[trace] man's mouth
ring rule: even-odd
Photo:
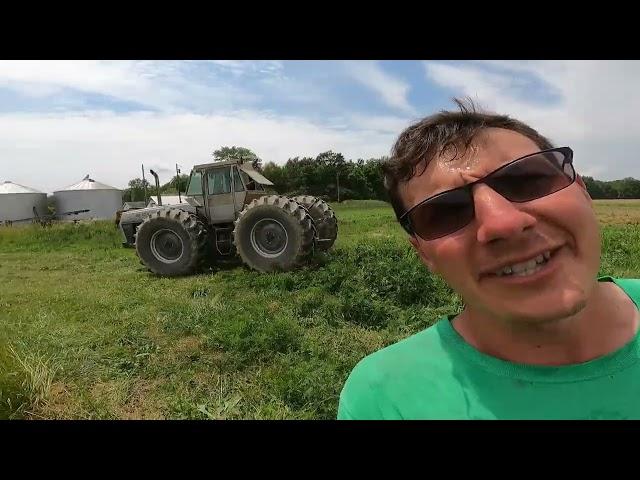
[[[499,277],[513,275],[517,276],[525,276],[530,275],[540,270],[542,265],[546,263],[550,259],[551,253],[550,251],[546,251],[541,254],[522,262],[507,266],[491,273]]]
[[[488,271],[480,276],[495,277],[527,277],[532,276],[544,269],[550,261],[552,261],[554,256],[560,247],[556,248],[550,249],[538,253],[522,260],[504,265],[494,270]]]

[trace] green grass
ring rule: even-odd
[[[139,263],[133,250],[121,248],[119,233],[111,223],[53,225],[50,229],[35,226],[0,228],[0,418],[177,418],[322,419],[335,418],[339,392],[350,370],[365,355],[429,326],[442,315],[460,308],[460,300],[440,279],[429,274],[417,259],[386,203],[350,201],[334,206],[339,220],[339,237],[333,250],[302,271],[273,274],[255,274],[241,267],[223,269],[186,278],[166,279],[150,275]],[[603,231],[604,254],[601,273],[640,277],[640,230],[633,220],[616,218],[615,205],[597,206],[598,215],[607,217]]]

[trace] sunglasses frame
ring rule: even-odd
[[[412,225],[410,217],[410,213],[424,204],[433,199],[451,192],[461,190],[466,191],[472,196],[471,190],[476,184],[483,183],[497,173],[511,166],[515,163],[520,162],[528,158],[542,154],[552,152],[559,152],[563,154],[564,158],[561,167],[562,173],[570,178],[570,183],[556,191],[550,193],[530,200],[522,201],[511,201],[514,203],[524,203],[538,199],[558,192],[570,186],[575,182],[577,175],[573,163],[573,150],[569,147],[557,147],[540,151],[520,157],[505,164],[494,170],[483,177],[475,181],[456,188],[450,189],[428,197],[412,207],[401,215],[398,220],[402,227],[409,235],[413,236],[417,235],[427,241],[438,239],[456,232],[468,225],[475,216],[472,216],[470,221],[458,228],[450,232],[432,238],[426,239],[415,232]],[[571,177],[564,170],[567,163],[571,168]]]

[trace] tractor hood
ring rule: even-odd
[[[258,183],[264,185],[275,185],[265,177],[252,168],[250,164],[238,164],[238,167]]]

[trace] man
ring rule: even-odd
[[[640,280],[598,278],[600,256],[600,231],[585,184],[572,167],[573,153],[569,147],[554,148],[550,141],[525,124],[507,116],[484,113],[457,100],[460,112],[440,112],[409,127],[399,136],[385,170],[385,184],[397,217],[423,263],[461,295],[465,306],[461,313],[440,319],[434,326],[364,358],[354,369],[341,392],[338,419],[605,419],[640,418],[640,343],[639,326]]]

